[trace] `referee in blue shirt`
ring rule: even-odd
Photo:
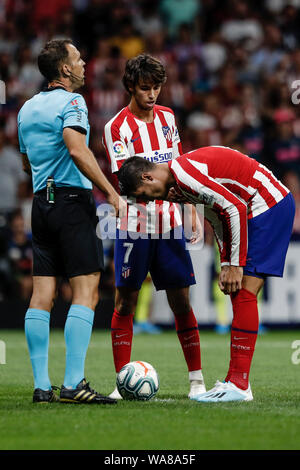
[[[60,402],[101,403],[115,403],[115,401],[92,390],[85,379],[84,369],[85,359],[91,335],[95,308],[98,302],[98,287],[103,266],[102,242],[96,236],[97,217],[92,191],[92,183],[105,193],[117,212],[124,209],[125,204],[105,177],[88,147],[89,134],[88,111],[83,97],[75,91],[84,84],[84,62],[71,40],[50,40],[38,56],[38,65],[41,73],[49,82],[48,88],[25,102],[18,115],[18,135],[24,170],[32,174],[34,196],[32,210],[33,276],[33,293],[25,318],[25,331],[34,377],[33,402],[44,402],[59,401],[53,390],[48,373],[49,322],[57,285],[57,276],[67,276],[73,292],[72,303],[67,316],[64,332],[66,347],[66,364],[64,382],[60,391]]]

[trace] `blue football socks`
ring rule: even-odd
[[[28,346],[30,358],[32,366],[34,379],[34,388],[39,388],[43,390],[48,390],[52,388],[48,374],[48,358],[49,336],[50,313],[46,311],[37,309],[29,308],[26,313],[25,318],[25,334]]]
[[[64,383],[64,387],[75,389],[85,376],[84,373],[85,360],[87,351],[91,336],[94,318],[94,311],[85,306],[72,304],[70,308],[65,325],[64,333],[66,346],[66,365]]]

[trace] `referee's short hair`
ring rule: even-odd
[[[122,80],[123,84],[127,92],[131,95],[131,92],[129,88],[133,88],[140,83],[152,83],[158,85],[163,85],[167,80],[166,73],[164,65],[157,59],[148,54],[144,53],[132,58],[128,60],[125,67],[125,71]]]
[[[117,173],[119,181],[120,191],[121,195],[131,196],[139,187],[142,183],[142,173],[153,170],[155,167],[155,163],[141,157],[134,156],[127,159]]]
[[[57,39],[51,40],[46,43],[44,47],[41,51],[38,57],[38,66],[41,73],[49,82],[59,78],[61,75],[60,68],[60,64],[67,61],[69,53],[67,48],[67,44],[73,44],[71,39],[65,38],[67,39]]]

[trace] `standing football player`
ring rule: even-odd
[[[176,330],[188,368],[190,385],[189,398],[205,391],[205,387],[201,368],[200,341],[197,321],[189,300],[189,286],[195,284],[193,268],[189,253],[186,249],[182,227],[181,214],[177,205],[164,201],[143,203],[132,200],[128,202],[128,212],[126,221],[122,220],[118,227],[115,248],[115,278],[116,286],[115,305],[111,326],[112,345],[115,368],[117,374],[126,363],[130,362],[133,332],[133,318],[140,289],[149,271],[156,290],[165,290],[169,305],[174,314]],[[160,61],[147,54],[142,54],[127,61],[123,78],[123,84],[130,96],[130,103],[105,125],[103,141],[113,174],[118,172],[126,159],[135,155],[161,164],[178,157],[182,152],[180,140],[173,111],[169,108],[157,105],[156,102],[166,78],[165,68]],[[116,388],[109,397],[121,398]],[[195,234],[194,243],[199,238]]]
[[[221,270],[219,278],[219,286],[222,292],[231,296],[233,315],[231,330],[231,349],[229,370],[224,382],[217,381],[212,390],[191,398],[201,402],[251,401],[253,397],[249,381],[249,374],[257,337],[259,322],[257,296],[268,276],[282,277],[295,214],[295,202],[290,192],[265,166],[237,151],[229,148],[213,146],[202,148],[181,156],[176,160],[159,165],[134,157],[128,160],[122,167],[118,176],[120,181],[121,193],[129,196],[140,197],[144,200],[166,199],[204,204],[204,216],[213,227],[220,251]]]

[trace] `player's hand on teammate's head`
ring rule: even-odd
[[[120,218],[127,217],[127,203],[124,197],[119,196],[119,202],[118,200],[119,205],[118,216]]]
[[[121,218],[126,216],[127,214],[127,204],[125,200],[120,196],[117,193],[113,195],[112,194],[107,197],[108,203],[112,205],[114,207],[115,213],[114,215]]]

